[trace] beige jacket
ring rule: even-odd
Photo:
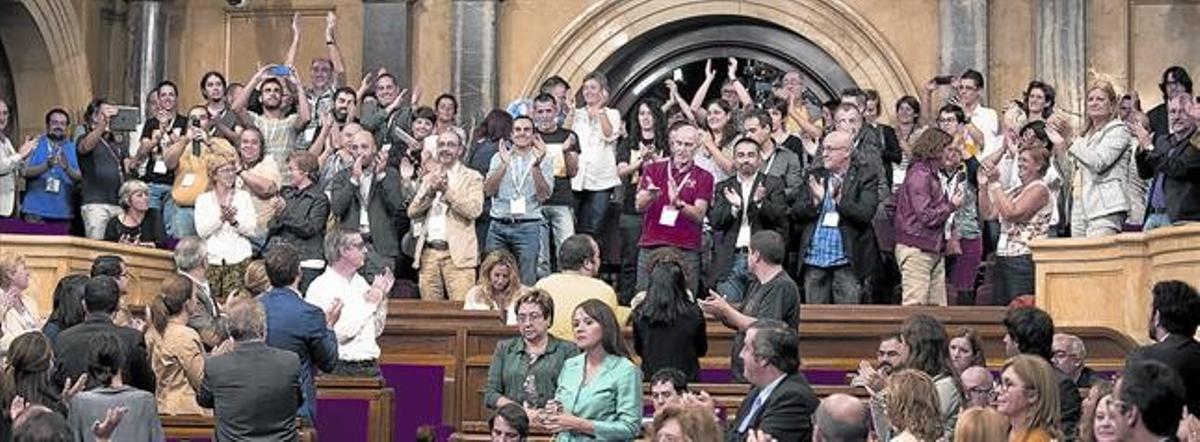
[[[446,225],[446,238],[454,265],[460,268],[472,268],[478,265],[478,245],[474,225],[475,219],[481,215],[483,203],[483,179],[479,173],[459,163],[448,171],[446,190],[442,199],[448,206]],[[427,186],[421,186],[408,208],[408,214],[413,223],[412,231],[415,242],[414,255],[414,268],[419,268],[426,235],[426,218],[436,195],[429,192]]]
[[[16,183],[22,161],[20,156],[10,141],[0,137],[0,217],[8,217],[14,215],[15,203],[17,197],[16,192]]]

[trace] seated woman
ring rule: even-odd
[[[249,299],[253,299],[264,293],[272,288],[265,267],[265,262],[261,259],[251,261],[246,267],[243,280],[243,285],[236,290],[231,296],[235,298],[240,297]],[[226,304],[231,303],[227,297]]]
[[[119,406],[127,409],[112,435],[110,440],[123,441],[161,441],[165,439],[153,394],[124,384],[122,369],[126,356],[122,342],[115,334],[101,333],[92,339],[87,376],[95,387],[88,391],[77,394],[69,400],[69,421],[77,441],[94,441],[95,437],[89,430],[94,422],[104,420],[109,409]]]
[[[943,428],[937,393],[932,378],[922,371],[911,369],[904,369],[890,375],[886,389],[887,419],[893,430],[892,442],[933,442],[942,438]]]
[[[686,270],[684,275],[689,289],[685,292],[689,301],[695,302],[695,294],[690,291],[692,278],[700,277],[697,275],[691,275],[686,273],[687,268],[685,264],[684,257],[680,250],[673,248],[668,247],[657,249],[650,253],[645,263],[647,274],[653,273],[656,268],[663,264],[672,263]],[[635,294],[630,303],[630,310],[636,309],[645,299],[648,293],[644,290]]]
[[[984,354],[983,343],[975,329],[968,327],[962,327],[951,338],[949,342],[949,352],[952,365],[956,374],[960,374],[969,367],[974,366],[986,367],[986,359]]]
[[[719,442],[723,440],[722,436],[723,432],[710,410],[702,406],[686,405],[670,405],[663,409],[654,416],[651,426],[651,436],[649,440],[658,442],[679,441],[702,442]]]
[[[520,282],[516,260],[507,250],[498,249],[487,253],[480,266],[478,283],[467,292],[463,306],[464,310],[487,310],[502,311],[502,317],[504,322],[509,325],[517,325],[516,314],[514,310],[516,299],[529,289]]]
[[[699,306],[688,298],[686,276],[682,266],[673,261],[663,261],[652,269],[644,299],[632,313],[634,350],[642,357],[642,374],[647,379],[661,368],[670,367],[681,370],[691,382],[698,380],[700,369],[699,358],[706,354],[708,347],[705,316]]]
[[[193,296],[193,283],[183,275],[173,275],[166,280],[150,306],[152,326],[146,333],[146,341],[153,371],[157,380],[156,395],[158,411],[163,414],[175,415],[182,414],[208,414],[207,410],[199,406],[196,399],[196,393],[203,376],[205,355],[202,341],[198,333],[187,325],[188,318],[196,308],[196,300]]]
[[[38,307],[34,299],[25,293],[30,284],[29,273],[24,258],[18,255],[3,252],[0,256],[0,321],[0,331],[3,335],[0,339],[0,353],[6,351],[10,343],[18,336],[26,332],[39,330],[42,325],[43,319],[39,314]]]
[[[1009,418],[1011,425],[1009,440],[1025,442],[1047,442],[1059,438],[1060,406],[1058,383],[1058,374],[1050,364],[1040,357],[1031,355],[1018,355],[1008,360],[1003,370],[998,388],[999,393],[995,401],[997,410]]]
[[[579,352],[574,345],[548,334],[548,329],[553,319],[554,301],[543,289],[533,289],[515,301],[520,336],[502,341],[497,345],[490,365],[484,396],[485,404],[490,408],[498,408],[513,402],[529,409],[543,407],[553,396],[556,390],[559,373],[565,361]]]
[[[42,328],[42,332],[52,343],[58,335],[62,331],[83,322],[86,313],[83,307],[82,302],[85,284],[89,278],[81,274],[72,274],[64,277],[59,281],[55,289],[52,301],[52,309],[45,324]]]
[[[1000,171],[998,167],[985,168],[978,176],[980,189],[979,196],[980,211],[984,218],[999,217],[1001,229],[993,271],[992,305],[1006,305],[1019,296],[1033,293],[1035,271],[1029,244],[1032,240],[1046,237],[1049,230],[1053,212],[1053,194],[1043,179],[1050,165],[1050,151],[1044,147],[1049,143],[1045,132],[1035,130],[1034,140],[1026,143],[1019,155],[1018,170],[1020,185],[1006,192],[1000,182]]]
[[[628,356],[615,315],[610,307],[600,300],[590,299],[579,305],[574,311],[572,323],[574,327],[576,344],[583,353],[566,360],[559,376],[555,401],[539,414],[541,424],[556,435],[556,441],[563,442],[589,440],[632,440],[638,436],[643,408],[641,372]]]
[[[122,184],[119,190],[119,202],[124,212],[115,217],[110,218],[105,230],[104,240],[139,246],[152,247],[162,247],[167,238],[159,211],[149,207],[149,189],[147,184],[138,180],[129,180]]]
[[[1008,442],[1009,423],[1006,417],[993,409],[989,408],[974,407],[965,410],[961,413],[955,429],[953,442]]]
[[[256,215],[251,194],[235,187],[236,169],[233,159],[221,157],[209,163],[211,189],[197,197],[195,205],[195,225],[198,235],[205,240],[209,266],[207,275],[211,287],[210,294],[215,300],[222,301],[235,289],[241,285],[246,265],[252,254],[251,239],[256,233]]]

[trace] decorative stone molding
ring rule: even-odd
[[[881,33],[857,12],[840,0],[602,0],[593,4],[554,37],[521,90],[531,96],[543,78],[558,74],[573,84],[579,84],[588,73],[598,67],[621,47],[639,36],[663,24],[689,18],[716,15],[727,15],[753,18],[777,24],[810,40],[826,51],[863,87],[876,89],[883,96],[917,95],[918,89],[898,56]]]
[[[92,91],[91,76],[89,71],[82,32],[83,25],[71,0],[21,0],[20,2],[28,11],[44,40],[56,80],[60,99],[73,105],[82,105],[91,99]]]

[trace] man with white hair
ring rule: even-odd
[[[1083,365],[1086,357],[1086,349],[1082,340],[1078,336],[1062,333],[1056,333],[1053,337],[1051,362],[1055,368],[1072,380],[1078,388],[1088,388],[1100,377],[1090,368]]]
[[[986,407],[990,406],[993,396],[994,380],[991,373],[984,367],[980,366],[971,366],[964,370],[960,376],[960,378],[966,399],[966,403],[963,409],[974,407]]]

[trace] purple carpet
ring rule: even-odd
[[[48,236],[57,235],[68,235],[70,228],[70,222],[56,223],[31,223],[15,218],[9,219],[0,219],[0,233],[15,234],[38,235],[44,235]]]
[[[445,432],[442,428],[442,422],[444,367],[438,366],[404,365],[400,364],[381,364],[381,371],[387,386],[392,388],[394,393],[393,440],[415,440],[417,430],[423,426],[431,426],[441,440],[441,433]]]
[[[370,406],[369,401],[361,399],[318,399],[318,409],[316,421],[317,434],[320,439],[343,441],[368,441],[369,421]]]

